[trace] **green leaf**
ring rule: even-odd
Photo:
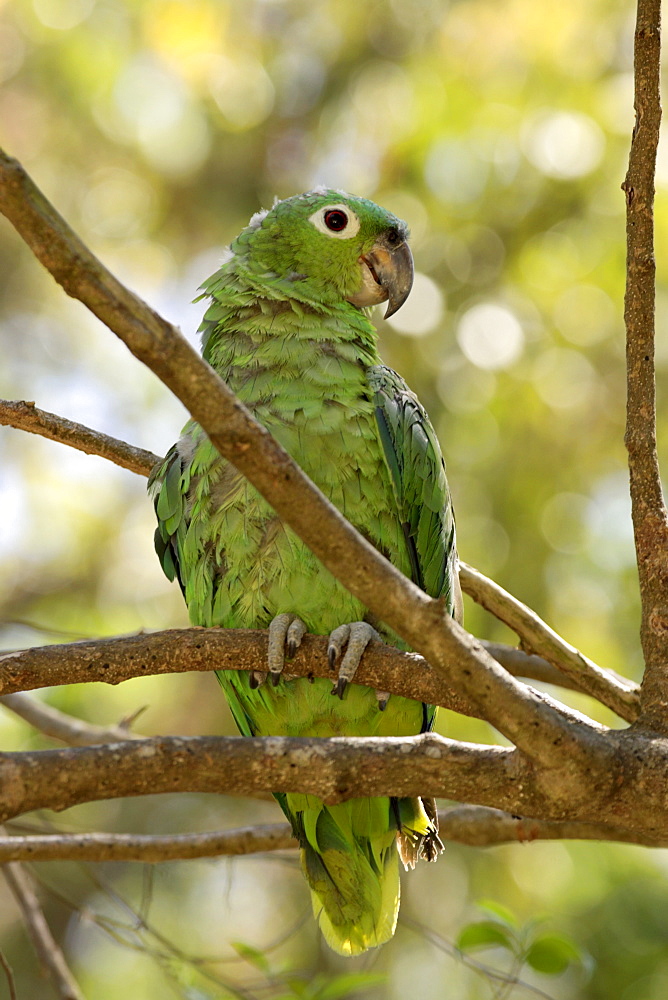
[[[493,900],[484,899],[477,901],[476,905],[494,919],[499,921],[510,928],[516,929],[518,926],[518,920],[511,910],[499,903]]]
[[[313,994],[313,1000],[339,1000],[346,997],[350,992],[362,990],[384,985],[386,981],[386,976],[378,974],[360,973],[342,974],[331,981],[321,990]]]
[[[512,931],[496,921],[483,921],[467,924],[460,932],[456,945],[459,950],[466,951],[489,947],[503,947],[511,951],[515,952],[515,943]]]
[[[256,949],[242,942],[231,942],[232,946],[240,957],[255,967],[267,977],[271,974],[269,964],[264,954]]]
[[[581,952],[571,940],[558,934],[546,934],[537,938],[531,945],[525,958],[526,963],[539,972],[550,975],[560,975],[570,964],[582,962]]]

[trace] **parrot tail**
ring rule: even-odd
[[[283,794],[276,796],[292,824],[295,835],[300,843],[302,868],[311,891],[313,911],[328,945],[339,954],[353,956],[384,943],[394,935],[398,914],[400,893],[397,838],[399,832],[402,857],[406,865],[406,853],[411,853],[410,866],[420,856],[431,857],[433,840],[438,841],[437,826],[419,799],[355,799],[330,807],[311,795]],[[408,842],[411,846],[411,852],[403,850]]]

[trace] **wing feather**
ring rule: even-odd
[[[413,581],[433,597],[444,597],[451,614],[461,621],[461,592],[459,584],[454,515],[446,475],[445,465],[438,440],[425,410],[400,376],[385,366],[373,366],[367,372],[374,403],[379,435],[405,537]]]

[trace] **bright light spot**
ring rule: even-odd
[[[114,90],[114,100],[122,119],[139,145],[146,160],[160,172],[171,175],[182,176],[198,168],[207,156],[210,146],[210,141],[206,119],[181,79],[158,61],[147,57],[139,57],[129,64],[119,77]]]
[[[369,65],[360,73],[351,89],[352,102],[362,127],[365,131],[370,130],[384,138],[389,133],[396,135],[412,127],[415,120],[415,103],[412,84],[409,76],[397,63],[385,62],[377,62]],[[384,107],[382,116],[378,114],[378,107]]]
[[[414,277],[413,288],[408,299],[397,313],[387,321],[395,329],[406,336],[420,337],[425,335],[435,328],[442,320],[444,308],[443,294],[433,280],[424,274],[417,272]]]
[[[459,357],[460,364],[455,367],[443,367],[439,373],[436,384],[437,391],[441,400],[448,410],[455,413],[473,413],[488,406],[494,396],[496,390],[497,378],[491,371],[481,370],[472,366]]]
[[[506,368],[513,364],[520,356],[524,343],[524,333],[516,316],[507,307],[493,303],[481,303],[470,308],[460,319],[457,330],[457,340],[464,355],[477,367],[490,370]]]
[[[537,392],[548,405],[558,410],[572,408],[585,404],[592,399],[597,387],[597,374],[588,359],[578,351],[567,348],[555,347],[544,352],[538,359],[534,367],[533,379]]]
[[[522,138],[524,151],[528,158],[537,168],[550,177],[566,180],[584,176],[594,170],[603,157],[605,141],[602,131],[592,119],[582,113],[545,110],[533,119],[525,129]]]
[[[41,22],[47,27],[59,30],[68,30],[75,27],[88,17],[95,4],[95,0],[33,0],[33,6],[35,13]]]
[[[510,551],[510,540],[504,528],[493,518],[486,516],[474,516],[467,517],[462,525],[458,524],[457,530],[459,550],[467,553],[466,558],[471,560],[487,573],[495,573],[505,565]]]
[[[621,472],[612,474],[599,481],[593,493],[593,502],[588,510],[589,551],[592,559],[605,571],[615,574],[635,565],[635,554],[628,479],[627,473]]]
[[[541,529],[545,538],[554,550],[568,554],[575,554],[584,547],[586,536],[586,522],[591,502],[586,496],[570,492],[563,492],[555,495],[545,504],[541,516]]]
[[[489,166],[477,153],[464,143],[453,139],[442,139],[435,143],[428,154],[425,166],[425,178],[428,185],[438,198],[449,204],[465,204],[474,201],[480,197],[486,182]]]
[[[571,286],[560,296],[555,305],[553,312],[555,324],[564,337],[576,345],[586,347],[605,339],[613,331],[617,314],[615,306],[611,298],[598,286],[584,283]]]
[[[88,226],[96,233],[108,238],[125,240],[144,231],[148,226],[155,200],[153,189],[145,180],[127,170],[113,168],[99,172],[94,178],[90,186],[86,189],[81,208],[83,217]]]
[[[18,31],[8,25],[0,26],[0,82],[10,79],[22,66],[25,55],[25,45]]]
[[[583,619],[591,624],[594,620],[610,613],[612,606],[611,599],[604,582],[600,582],[582,575],[574,575],[573,570],[573,562],[570,555],[559,555],[553,554],[546,563],[545,576],[550,594],[550,606],[554,620],[559,621],[565,617]]]
[[[144,158],[157,170],[164,174],[178,177],[190,174],[197,170],[205,160],[210,150],[210,135],[206,120],[198,107],[188,104],[183,110],[175,126],[156,129],[151,125],[139,129],[139,140]]]
[[[273,108],[274,100],[274,88],[270,78],[261,63],[252,57],[241,57],[234,60],[221,56],[213,63],[209,78],[209,86],[213,97],[224,117],[228,126],[235,130],[243,131],[259,124],[267,118]]]
[[[599,113],[607,129],[625,137],[630,133],[634,123],[633,101],[634,97],[634,84],[633,73],[629,71],[620,73],[597,81],[598,103]]]

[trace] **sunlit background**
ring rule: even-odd
[[[224,247],[259,207],[322,182],[372,198],[408,221],[418,271],[410,301],[387,323],[377,316],[384,359],[402,373],[428,408],[443,445],[457,511],[460,554],[528,603],[589,657],[630,677],[639,678],[638,603],[624,453],[623,181],[632,124],[632,3],[609,0],[542,4],[532,0],[319,0],[0,0],[0,138],[105,264],[194,341],[203,305],[191,305],[199,283],[215,270]],[[511,908],[521,925],[536,914],[580,944],[586,959],[558,978],[523,970],[524,980],[563,1000],[662,1000],[668,993],[668,885],[665,853],[589,843],[516,845],[484,851],[450,846],[440,862],[406,876],[398,936],[378,954],[350,963],[326,951],[308,915],[308,895],[292,856],[178,863],[147,872],[137,865],[36,865],[45,909],[87,996],[96,1000],[290,996],[287,971],[329,978],[351,970],[385,977],[382,985],[352,981],[335,996],[469,1000],[494,996],[493,987],[448,954],[448,947],[485,897]],[[0,649],[186,624],[180,593],[163,578],[152,548],[153,521],[143,479],[50,442],[4,427],[0,432]],[[184,410],[103,326],[58,289],[7,225],[0,227],[0,396],[25,400],[162,454],[186,419]],[[41,693],[52,704],[96,722],[111,722],[147,704],[138,726],[145,733],[232,733],[233,723],[211,676],[183,675],[130,682],[119,688],[71,687]],[[191,796],[105,803],[29,820],[67,828],[151,832],[207,829],[280,819],[273,803]],[[662,148],[657,177],[660,456],[668,462],[665,372],[668,362],[667,226],[668,150]],[[13,965],[21,999],[51,1000],[6,889],[0,884],[0,947]],[[3,750],[53,745],[4,711],[0,732]],[[490,727],[443,713],[440,731],[464,739],[494,741]],[[511,634],[469,602],[466,623],[479,636],[512,641]],[[569,700],[608,724],[620,724],[586,699]],[[247,950],[240,959],[235,941],[266,953],[266,964]],[[503,952],[479,956],[501,968]]]

